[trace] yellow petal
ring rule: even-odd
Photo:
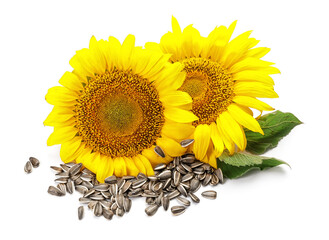
[[[226,133],[222,128],[222,126],[220,124],[219,119],[217,119],[216,122],[217,127],[220,135],[222,138],[223,142],[225,146],[229,151],[231,155],[235,152],[235,145],[233,141]]]
[[[221,114],[220,114],[218,118],[219,120],[219,124],[221,125],[221,129],[231,138],[238,147],[238,148],[242,150],[245,149],[246,145],[246,140],[244,132],[242,128],[234,119],[229,113],[230,112],[226,111]]]
[[[146,169],[143,163],[139,157],[138,156],[134,156],[136,157],[133,157],[133,160],[135,164],[139,171],[140,172],[146,174]]]
[[[166,105],[177,106],[179,106],[191,103],[192,102],[192,98],[191,97],[187,92],[179,91],[174,91],[169,93],[164,96],[160,96],[160,100]]]
[[[224,150],[224,143],[222,137],[219,132],[218,129],[218,128],[215,122],[212,122],[210,125],[211,139],[215,148],[217,152],[221,154]]]
[[[162,130],[162,134],[163,134],[168,137],[173,139],[182,140],[187,138],[193,133],[194,129],[195,129],[193,125],[189,124],[180,123],[170,122],[166,122],[163,127]]]
[[[77,129],[71,126],[67,126],[67,127],[54,128],[54,132],[50,135],[47,141],[47,145],[50,146],[63,143],[68,141],[72,139],[76,134],[77,133]]]
[[[258,132],[264,135],[263,131],[260,126],[258,122],[251,116],[246,113],[242,110],[241,111],[240,107],[233,103],[228,107],[228,111],[230,114],[238,123],[251,130],[251,131]]]
[[[233,99],[234,102],[244,106],[254,108],[260,110],[271,111],[275,109],[273,108],[267,104],[255,98],[247,96],[235,96]]]
[[[60,84],[69,89],[73,91],[78,92],[83,89],[83,87],[82,82],[86,82],[82,80],[78,77],[78,76],[71,72],[65,72],[64,74],[59,81]]]
[[[267,54],[270,50],[270,48],[264,47],[257,47],[259,48],[255,48],[248,51],[246,56],[249,57],[261,58]]]
[[[140,154],[136,156],[140,159],[144,166],[146,171],[145,174],[149,176],[154,175],[154,171],[152,166],[149,160],[144,156]]]
[[[165,109],[164,114],[165,117],[173,121],[181,123],[190,123],[199,119],[195,116],[192,112],[178,108],[171,107],[173,108],[169,108]]]
[[[100,183],[103,183],[105,179],[106,178],[113,175],[114,166],[113,161],[113,159],[108,156],[104,155],[100,155],[99,164],[97,167],[97,171],[96,175],[97,179]]]
[[[210,138],[210,127],[206,124],[201,124],[197,126],[195,131],[194,134],[194,139],[193,150],[197,159],[201,160],[204,158],[209,146]]]
[[[135,45],[135,37],[132,35],[128,35],[124,41],[121,48],[121,65],[123,70],[129,69],[130,65],[131,56],[133,52]]]
[[[80,139],[77,137],[74,138],[66,142],[61,144],[60,154],[61,160],[65,163],[69,162],[74,161],[78,153],[79,154],[83,149],[79,146],[81,146],[81,139]]]
[[[93,35],[90,40],[89,47],[90,51],[89,52],[89,62],[92,63],[94,70],[95,73],[104,73],[106,68],[106,60],[101,49],[99,45],[99,43]],[[101,41],[103,41],[102,39]]]
[[[46,100],[49,104],[56,105],[64,106],[69,105],[73,103],[76,103],[76,99],[78,98],[75,92],[71,91],[64,87],[58,86],[57,86],[49,89],[47,94],[46,95]]]
[[[74,114],[73,110],[71,110],[68,108],[67,108],[55,106],[54,107],[51,112],[47,117],[43,124],[46,126],[54,126],[65,125],[66,122],[72,123],[70,122],[73,122],[68,120],[73,119]]]
[[[121,177],[127,175],[126,163],[125,162],[123,158],[122,157],[118,157],[114,159],[114,173],[117,177]]]
[[[257,58],[249,57],[235,63],[230,69],[230,73],[235,73],[246,70],[253,70],[261,68],[265,68],[269,67],[274,64],[274,63],[261,60]]]
[[[181,29],[177,20],[173,15],[172,18],[172,27],[173,33],[177,33],[175,34],[181,33]]]
[[[279,97],[277,93],[274,90],[272,86],[269,86],[262,83],[256,82],[236,82],[235,86],[234,87],[234,91],[236,95],[248,96],[252,97],[267,98],[275,98]]]
[[[159,137],[156,141],[157,145],[159,145],[165,153],[172,157],[180,156],[185,153],[186,149],[182,147],[181,146],[181,145],[172,139],[164,137],[160,138]]]
[[[238,72],[234,74],[233,75],[233,80],[238,81],[251,81],[260,82],[269,85],[274,85],[274,82],[272,78],[265,73],[261,71],[253,70],[246,70],[244,71]]]
[[[130,176],[137,176],[139,172],[140,172],[135,163],[132,159],[131,157],[125,157],[124,159],[126,163],[127,169],[127,174]]]
[[[154,145],[152,148],[146,149],[143,150],[142,155],[144,156],[151,162],[152,166],[155,166],[160,163],[168,163],[173,159],[170,156],[166,155],[165,158],[163,158],[158,155],[154,152]]]

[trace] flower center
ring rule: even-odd
[[[95,151],[100,152],[111,157],[131,157],[136,155],[155,144],[156,139],[160,136],[161,130],[164,123],[163,106],[159,99],[158,93],[155,87],[147,80],[129,71],[123,71],[115,69],[110,71],[106,71],[104,75],[96,75],[95,78],[89,79],[89,83],[85,87],[76,107],[76,126],[78,129],[78,133],[86,144]]]
[[[194,127],[200,124],[209,124],[215,121],[221,113],[227,110],[227,108],[232,102],[234,95],[234,82],[231,75],[218,63],[205,58],[189,58],[181,61],[187,74],[186,78],[180,90],[184,91],[189,93],[193,100],[192,107],[192,111],[200,120],[193,122]]]

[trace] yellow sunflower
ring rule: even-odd
[[[246,149],[246,139],[243,127],[247,128],[255,132],[263,133],[250,108],[261,110],[273,110],[274,108],[256,98],[274,98],[279,97],[273,89],[274,84],[273,79],[268,75],[279,73],[279,69],[272,67],[273,63],[259,59],[269,52],[270,48],[260,47],[254,48],[259,41],[250,37],[251,31],[246,32],[230,41],[236,22],[232,23],[228,28],[224,26],[217,27],[206,37],[202,37],[197,29],[189,25],[182,31],[176,19],[172,17],[172,27],[173,31],[166,34],[161,38],[160,44],[154,43],[147,43],[146,48],[172,54],[170,61],[175,64],[178,62],[182,64],[186,73],[186,78],[180,89],[190,94],[193,100],[192,111],[199,119],[192,123],[196,128],[193,136],[195,140],[192,149],[198,159],[216,167],[216,160],[226,148],[232,155],[236,150],[236,145],[239,150]]]
[[[113,175],[119,176],[128,175],[136,176],[140,172],[149,175],[153,174],[152,166],[162,162],[169,162],[173,157],[182,155],[185,151],[178,142],[186,138],[193,133],[192,122],[198,119],[192,112],[187,110],[185,106],[191,103],[192,99],[186,92],[178,91],[184,81],[185,77],[181,64],[169,64],[170,55],[135,47],[135,36],[129,35],[122,44],[114,37],[110,37],[107,41],[91,38],[89,48],[77,51],[75,56],[69,61],[74,70],[70,72],[66,72],[59,81],[62,86],[57,86],[49,89],[46,98],[47,102],[55,106],[45,121],[45,125],[54,127],[54,132],[48,137],[47,145],[61,144],[60,154],[62,161],[69,162],[74,160],[81,163],[96,174],[98,181],[103,182],[106,177]],[[159,146],[165,152],[165,157],[158,156],[154,151],[155,146]]]

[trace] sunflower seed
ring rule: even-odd
[[[109,189],[109,185],[106,183],[101,183],[103,184],[94,185],[94,187],[93,188],[98,191],[107,191]]]
[[[122,188],[126,181],[124,179],[120,178],[117,182],[118,190],[120,190]]]
[[[190,183],[188,182],[181,182],[180,185],[181,185],[188,191],[190,188]]]
[[[158,175],[158,176],[160,180],[164,180],[170,178],[171,176],[171,171],[169,170],[165,170]]]
[[[125,212],[129,212],[131,208],[132,204],[132,203],[131,199],[127,198],[124,198],[123,205],[123,210],[124,208]]]
[[[99,202],[101,203],[99,204],[101,204],[103,208],[108,209],[110,208],[111,204],[110,202],[103,200]]]
[[[206,172],[197,176],[200,181],[203,181],[201,180],[205,179],[207,173]]]
[[[188,193],[188,194],[192,200],[196,203],[199,203],[200,201],[200,200],[196,195],[191,192]]]
[[[67,183],[68,179],[67,177],[61,177],[56,179],[55,178],[55,182],[60,183]]]
[[[170,200],[168,196],[164,196],[161,201],[162,203],[162,205],[165,211],[167,211],[168,207],[169,209]]]
[[[214,173],[218,178],[220,183],[223,183],[223,174],[221,169],[219,168],[217,168],[214,172]]]
[[[92,200],[101,201],[99,200],[103,200],[106,199],[102,196],[104,195],[99,194],[94,194],[88,197],[91,198]]]
[[[82,206],[81,205],[78,209],[78,218],[80,221],[83,217],[84,213],[84,207]]]
[[[94,173],[88,169],[86,168],[85,167],[82,171],[82,173],[86,173],[89,174],[94,175]]]
[[[71,180],[73,180],[73,181],[79,178],[81,178],[79,177],[83,174],[80,172],[76,174],[71,176]]]
[[[184,175],[188,173],[187,172],[184,167],[183,167],[180,165],[179,164],[176,168],[177,171]]]
[[[124,214],[125,213],[123,209],[121,208],[117,208],[116,211],[116,215],[122,217]]]
[[[145,210],[145,213],[149,216],[153,216],[157,211],[159,207],[159,206],[155,204],[153,205],[148,206]]]
[[[123,194],[118,194],[116,197],[116,202],[119,208],[123,208],[124,198]]]
[[[192,172],[192,168],[186,164],[182,163],[181,166],[188,172]]]
[[[65,171],[55,174],[57,177],[64,177],[69,178],[69,173],[67,172],[63,172]]]
[[[146,197],[146,203],[150,205],[155,203],[155,199],[151,197]]]
[[[114,203],[111,205],[111,209],[114,213],[118,207],[116,203]]]
[[[40,163],[38,159],[34,157],[30,157],[29,160],[34,168],[35,168],[39,167]]]
[[[219,183],[219,179],[218,179],[217,175],[213,174],[211,178],[211,185],[215,186]]]
[[[128,176],[123,176],[122,179],[127,180],[131,180],[135,179],[135,177],[133,176],[126,175]]]
[[[93,178],[93,176],[89,174],[83,173],[80,177],[83,181],[87,181],[88,182],[92,180]]]
[[[154,175],[152,176],[148,176],[148,179],[151,181],[157,181],[158,179],[158,177]]]
[[[159,146],[155,146],[154,151],[156,154],[163,158],[165,158],[165,154],[161,147]]]
[[[197,161],[199,162],[194,162],[190,165],[192,169],[195,168],[199,167],[204,164],[202,163],[204,162]]]
[[[59,189],[53,186],[49,186],[48,191],[49,194],[56,196],[64,196],[64,193]]]
[[[54,170],[58,173],[60,173],[64,170],[62,168],[55,166],[50,166],[50,168]]]
[[[107,177],[104,181],[106,182],[104,183],[113,184],[117,183],[117,177],[114,175]]]
[[[66,184],[62,183],[61,183],[57,185],[57,188],[61,190],[65,196],[66,192]]]
[[[177,189],[183,196],[187,197],[187,192],[185,188],[180,184],[177,188]]]
[[[24,167],[24,171],[27,173],[31,173],[32,171],[32,165],[30,161],[27,161]]]
[[[69,170],[69,174],[72,175],[74,175],[80,172],[82,165],[82,163],[77,163],[79,164],[74,164]]]
[[[207,190],[209,191],[204,191],[201,195],[206,198],[211,199],[216,199],[217,195],[217,192],[212,190]]]
[[[202,183],[204,185],[202,186],[207,186],[210,182],[212,178],[212,175],[208,173],[205,175],[205,177]]]
[[[97,201],[90,201],[88,204],[88,208],[92,210],[93,210],[95,206],[97,203]]]
[[[87,204],[91,202],[91,199],[89,198],[84,197],[80,197],[79,200],[79,202],[83,204]]]
[[[186,206],[190,206],[191,202],[185,198],[181,197],[177,197],[176,199],[181,203]]]
[[[76,187],[75,185],[75,190],[82,194],[85,194],[88,190],[89,189],[85,186],[81,185],[77,185]]]
[[[190,191],[193,192],[197,191],[200,187],[200,185],[201,185],[199,180],[195,178],[193,178],[190,183]]]
[[[169,177],[165,182],[163,186],[163,189],[166,189],[170,184],[171,183],[171,179]]]
[[[171,209],[172,214],[175,216],[177,216],[185,212],[186,210],[187,209],[183,206],[173,206]]]
[[[82,181],[81,184],[89,189],[91,189],[95,186],[93,184],[87,181]]]
[[[174,191],[168,194],[167,196],[170,200],[175,198],[181,194],[180,191],[176,190],[174,190]]]
[[[124,185],[123,184],[121,191],[122,189],[122,193],[124,193],[129,189],[132,184],[132,182],[130,181],[126,181]]]
[[[73,193],[73,189],[74,185],[72,180],[68,179],[68,182],[66,184],[66,188],[68,193],[72,194]]]
[[[64,164],[60,164],[60,165],[64,171],[69,171],[69,167],[68,166]]]
[[[86,191],[83,196],[86,197],[88,197],[94,193],[95,193],[95,189],[90,189]]]
[[[196,159],[194,155],[186,155],[188,156],[184,156],[181,158],[181,162],[186,163],[193,163]]]
[[[173,180],[174,186],[178,186],[181,180],[181,175],[178,171],[174,171],[173,176]]]
[[[188,173],[182,177],[181,182],[185,182],[191,180],[193,178],[194,174],[192,173]]]
[[[74,180],[74,184],[77,185],[79,185],[84,182],[80,179],[82,178],[77,178],[79,179]]]
[[[157,192],[161,190],[163,186],[163,183],[161,182],[157,182],[159,183],[154,184],[152,190],[155,192]]]
[[[175,157],[173,161],[174,168],[175,167],[177,167],[178,166],[181,159],[180,157]]]
[[[185,148],[186,147],[187,147],[194,142],[194,139],[187,139],[182,141],[181,140],[180,145]]]
[[[199,175],[204,173],[205,171],[206,170],[202,167],[198,167],[194,169],[193,168],[193,172],[196,174],[200,174]]]
[[[101,205],[100,202],[97,202],[95,206],[94,207],[94,215],[98,217],[102,215],[102,210],[103,210]]]
[[[137,179],[146,179],[147,177],[144,173],[140,172],[139,174],[138,172]]]
[[[112,196],[110,192],[106,191],[102,191],[101,193],[105,199],[110,198]]]
[[[103,209],[103,214],[104,218],[105,218],[109,220],[111,220],[114,214],[111,210],[105,209]]]
[[[145,179],[138,179],[133,182],[132,183],[132,188],[135,189],[141,187],[143,184],[147,182],[147,178]]]
[[[166,164],[162,163],[159,164],[154,167],[155,172],[156,171],[161,170],[166,168]]]
[[[64,165],[68,166],[70,168],[75,165],[75,162],[69,162]]]

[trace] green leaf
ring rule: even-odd
[[[296,126],[302,123],[300,120],[291,113],[284,113],[280,111],[275,111],[275,112],[267,114],[261,117],[258,121],[260,125],[264,132],[264,135],[246,129],[245,132],[247,140],[247,144],[246,151],[250,152],[254,154],[262,154],[273,148],[277,146],[279,141],[284,137],[289,134],[292,129]]]
[[[230,165],[239,167],[242,166],[251,166],[257,164],[261,164],[262,162],[262,157],[257,155],[253,155],[245,152],[236,153],[230,156],[227,152],[223,152],[223,153],[218,159]]]
[[[237,167],[239,166],[233,166],[217,159],[217,166],[222,170],[224,177],[226,177],[232,179],[238,178],[242,176],[248,172],[254,169],[256,169],[263,170],[267,168],[271,168],[282,164],[290,165],[285,162],[274,158],[269,158],[261,157],[263,158],[261,163],[259,164],[252,165],[248,166],[243,166]]]

